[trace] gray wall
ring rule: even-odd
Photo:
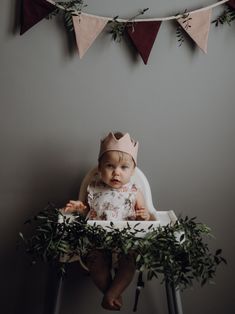
[[[150,181],[155,205],[159,201],[161,210],[173,209],[177,214],[194,216],[211,227],[216,239],[210,242],[211,248],[222,248],[229,264],[219,268],[215,284],[201,289],[198,285],[182,294],[184,313],[220,313],[233,314],[235,310],[232,279],[235,275],[234,270],[234,174],[235,95],[234,80],[235,24],[216,29],[212,25],[209,37],[207,56],[187,43],[178,49],[173,23],[163,23],[146,67],[139,58],[133,57],[133,51],[125,41],[119,44],[112,42],[109,35],[102,33],[81,62],[69,42],[60,20],[43,21],[22,36],[16,32],[15,10],[19,1],[2,0],[0,14],[0,58],[1,150],[0,154],[1,234],[1,314],[38,314],[43,312],[47,283],[47,271],[42,264],[29,269],[25,258],[16,248],[17,234],[26,219],[38,211],[50,200],[62,205],[69,199],[76,197],[80,182],[86,171],[96,163],[99,139],[110,130],[128,131],[140,141],[139,165]],[[131,1],[87,0],[88,7],[87,12],[101,15],[129,17],[142,8],[149,7],[150,11],[147,16],[166,16],[188,8],[192,10],[203,4],[210,4],[216,1],[193,0],[191,5],[185,0]],[[103,313],[99,306],[101,296],[92,284],[89,277],[83,275],[73,266],[66,280],[62,294],[60,314],[96,312]],[[141,296],[139,312],[167,314],[164,288],[157,281],[149,283]],[[133,286],[126,291],[123,313],[131,312],[133,297]],[[221,10],[217,9],[212,12],[214,16]]]

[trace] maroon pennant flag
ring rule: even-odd
[[[52,4],[48,2],[45,0],[22,0],[21,17],[21,28],[20,32],[21,36],[24,33],[37,23],[44,18],[49,14],[54,11],[56,7]]]
[[[128,26],[126,30],[133,44],[139,53],[142,58],[144,63],[147,64],[148,59],[152,48],[159,30],[161,25],[161,21],[144,21],[142,22],[134,22],[132,25]]]
[[[230,0],[226,3],[232,8],[235,9],[235,0]]]

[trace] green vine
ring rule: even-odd
[[[186,31],[191,27],[190,22],[192,19],[187,11],[187,9],[186,8],[182,15],[181,13],[176,14],[176,16],[180,15],[180,19],[183,19],[183,22],[181,22],[185,25],[183,27],[180,25],[179,24],[176,30],[176,35],[179,47],[182,46],[182,45],[185,40],[185,31]]]
[[[235,10],[233,9],[228,5],[226,5],[226,7],[222,14],[219,16],[214,20],[212,22],[217,28],[219,25],[223,25],[226,24],[230,26],[231,26],[231,22],[235,20]]]
[[[45,18],[49,20],[56,16],[60,13],[61,9],[57,7],[56,6],[55,10],[48,14]]]
[[[150,8],[146,8],[142,10],[141,10],[135,15],[127,20],[126,22],[122,22],[118,21],[119,17],[120,16],[115,16],[112,21],[107,22],[110,24],[110,34],[112,35],[112,39],[115,41],[120,42],[122,38],[127,27],[132,27],[132,28],[134,32],[134,27],[135,19],[140,16],[144,14]]]
[[[52,204],[49,204],[45,209],[37,214],[34,218],[25,223],[33,225],[33,233],[26,236],[21,232],[19,234],[24,246],[24,250],[30,255],[33,264],[38,261],[42,261],[52,263],[54,262],[59,263],[63,257],[66,262],[60,263],[61,271],[63,274],[70,259],[78,254],[82,259],[91,250],[95,248],[104,249],[121,254],[136,251],[136,268],[141,271],[147,271],[147,278],[151,279],[154,277],[162,279],[162,283],[166,280],[182,288],[185,288],[192,285],[194,279],[198,280],[203,285],[215,277],[217,266],[222,263],[226,263],[226,261],[221,255],[222,251],[220,249],[213,253],[210,252],[208,245],[204,240],[204,236],[210,236],[210,230],[206,225],[196,222],[195,218],[181,218],[173,225],[161,226],[153,230],[149,230],[145,237],[140,237],[138,233],[144,231],[138,229],[138,221],[133,230],[128,226],[120,231],[111,223],[108,231],[97,225],[93,226],[89,225],[84,217],[79,215],[75,215],[69,218]]]
[[[72,17],[75,16],[79,16],[84,8],[87,7],[83,0],[71,0],[73,1],[63,2],[61,1],[55,2],[56,9],[50,14],[47,17],[49,20],[60,13],[62,13],[64,19],[64,23],[66,28],[69,32],[73,32],[74,30]]]

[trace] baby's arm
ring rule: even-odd
[[[154,215],[150,213],[145,204],[144,198],[143,194],[139,191],[137,193],[135,209],[136,211],[136,220],[156,220],[155,216]]]
[[[79,201],[70,200],[66,205],[64,210],[66,214],[67,213],[77,212],[85,216],[86,216],[89,210],[88,206],[87,206],[82,202],[78,200]]]

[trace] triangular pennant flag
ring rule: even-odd
[[[235,0],[230,0],[226,3],[232,8],[235,9]]]
[[[127,26],[126,30],[133,44],[139,53],[145,64],[147,64],[148,59],[152,48],[159,30],[161,25],[161,21],[145,21],[141,22],[134,22],[131,26]]]
[[[82,13],[78,16],[73,16],[73,22],[76,39],[78,50],[79,55],[80,59],[84,56],[86,52],[104,28],[106,25],[108,21],[108,19],[102,17],[86,15]]]
[[[189,35],[203,52],[207,53],[207,47],[208,37],[210,26],[210,22],[212,9],[210,7],[210,9],[197,12],[193,13],[190,13],[186,18],[188,22],[186,24],[185,22],[185,18],[180,18],[177,20],[178,22],[181,26]]]
[[[24,33],[37,23],[44,18],[49,14],[54,11],[56,7],[52,4],[48,2],[45,0],[22,0],[21,22],[21,28],[20,32],[21,36]]]

